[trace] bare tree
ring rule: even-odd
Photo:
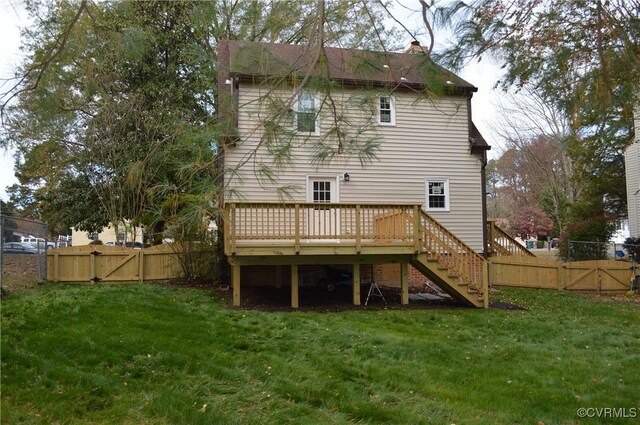
[[[505,150],[502,157],[498,162],[498,172],[501,176],[503,184],[512,190],[503,190],[503,196],[512,197],[503,201],[514,205],[521,204],[513,198],[520,196],[524,203],[537,202],[552,217],[560,232],[564,230],[566,223],[567,206],[572,204],[579,198],[583,185],[573,179],[573,162],[569,154],[570,146],[576,136],[568,118],[534,88],[525,86],[518,95],[508,94],[497,107],[500,113],[494,129],[504,142]]]

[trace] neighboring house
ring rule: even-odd
[[[88,245],[94,241],[99,240],[104,244],[120,242],[143,242],[143,228],[139,227],[121,224],[118,228],[118,234],[111,223],[109,226],[105,227],[99,232],[91,232],[81,231],[74,228],[72,230],[72,246],[77,246]]]
[[[484,168],[489,147],[472,122],[471,99],[476,87],[430,61],[416,42],[406,53],[387,53],[325,47],[325,67],[313,66],[319,47],[226,41],[218,42],[220,120],[226,127],[224,152],[226,225],[225,230],[225,251],[231,264],[235,306],[240,304],[241,269],[273,270],[269,275],[276,285],[290,282],[293,308],[298,304],[298,266],[309,264],[353,264],[354,304],[360,304],[360,280],[364,273],[375,279],[399,277],[403,303],[408,302],[408,284],[413,275],[424,282],[425,276],[453,295],[475,306],[487,306],[488,300],[485,256],[488,252]],[[349,153],[350,143],[361,149],[372,141],[379,144],[375,159],[363,163]],[[330,93],[316,78],[323,75],[331,81]],[[287,148],[289,161],[278,168],[280,156]],[[395,273],[386,273],[382,264],[396,263]],[[318,156],[334,156],[330,162],[318,162]],[[300,85],[305,79],[314,84]],[[284,268],[291,272],[283,278]]]
[[[619,244],[623,244],[630,235],[629,226],[629,219],[621,219],[616,222],[616,229],[613,235],[611,236],[610,241],[612,243]]]
[[[635,141],[624,149],[627,197],[629,230],[630,237],[640,237],[640,103],[636,108],[634,114],[634,125]]]

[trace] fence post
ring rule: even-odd
[[[45,226],[45,235],[44,240],[45,238],[44,257],[44,268],[43,281],[47,282],[48,278],[48,249],[49,233],[48,224],[45,223],[44,228]]]
[[[138,255],[139,267],[138,273],[139,277],[139,282],[142,283],[144,282],[144,255],[143,250],[140,250]]]
[[[97,282],[96,277],[96,253],[95,249],[89,252],[90,258],[90,280],[89,278],[90,283],[95,283]]]
[[[60,281],[59,280],[59,251],[58,253],[59,248],[56,248],[54,251],[53,270],[53,280],[56,282]]]

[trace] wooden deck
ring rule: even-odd
[[[309,203],[228,203],[225,210],[225,252],[232,267],[232,281],[234,293],[234,305],[240,305],[240,279],[241,267],[247,265],[291,265],[292,307],[298,307],[298,264],[349,264],[353,266],[354,303],[359,305],[359,265],[364,264],[401,263],[401,303],[408,303],[408,287],[409,265],[411,264],[452,295],[473,306],[485,308],[488,304],[487,278],[485,260],[421,209],[421,205],[407,204],[353,204],[333,203],[329,204]]]

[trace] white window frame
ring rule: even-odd
[[[425,211],[444,212],[450,212],[450,186],[448,178],[434,177],[427,177],[425,180]],[[429,183],[444,183],[445,206],[437,208],[435,207],[429,207]]]
[[[307,91],[302,90],[296,94],[296,100],[294,104],[293,113],[293,128],[296,134],[310,135],[320,135],[319,104],[320,99],[317,94]],[[313,132],[298,131],[298,125],[299,99],[302,94],[309,94],[314,101],[315,122],[314,123],[315,131]]]
[[[385,126],[396,126],[396,106],[395,97],[390,95],[378,95],[376,98],[377,105],[376,103],[377,119],[378,125]],[[390,105],[390,122],[381,122],[381,112],[382,108],[380,103],[382,98],[388,98]]]

